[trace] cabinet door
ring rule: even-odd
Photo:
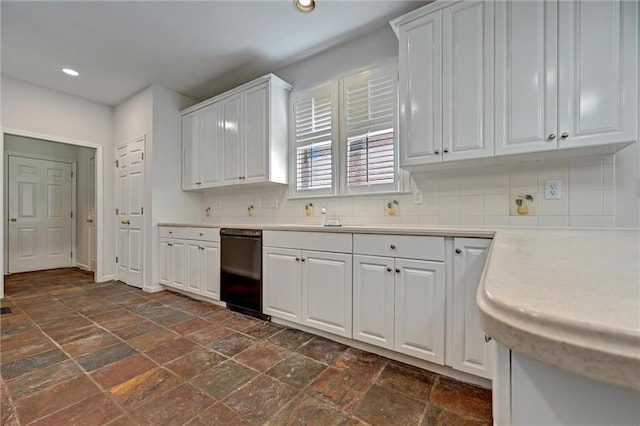
[[[410,22],[400,27],[399,76],[400,118],[400,167],[428,164],[441,161],[442,141],[442,106],[441,102],[442,72],[442,57],[441,10]]]
[[[158,280],[160,284],[165,285],[171,285],[172,277],[172,265],[173,267],[172,253],[171,240],[167,239],[159,239],[158,260]]]
[[[203,290],[204,295],[216,300],[220,300],[220,256],[219,243],[208,243],[202,243],[202,265],[201,274]]]
[[[244,110],[243,125],[244,141],[241,159],[245,169],[243,181],[250,182],[259,182],[266,181],[268,172],[267,166],[268,162],[269,144],[269,86],[267,82],[256,87],[243,91],[243,106]]]
[[[495,80],[495,154],[500,155],[541,151],[557,148],[557,20],[557,2],[553,0],[543,1],[495,2],[495,55],[496,59]]]
[[[186,242],[178,240],[173,240],[171,248],[172,254],[172,275],[171,286],[183,289],[185,288],[186,274]]]
[[[189,189],[197,188],[197,184],[200,180],[200,148],[201,126],[201,115],[198,110],[182,117],[182,189]]]
[[[394,342],[394,271],[393,273],[394,262],[392,258],[354,255],[353,302],[353,339],[365,342],[393,350]]]
[[[444,364],[445,310],[445,296],[444,263],[401,259],[395,259],[395,342],[394,349],[399,352],[439,364]]]
[[[493,152],[493,19],[493,1],[465,1],[442,9],[443,92],[442,99],[443,122],[442,126],[443,138],[443,161],[458,160],[492,156]]]
[[[263,313],[298,323],[301,323],[302,299],[301,291],[302,285],[301,251],[297,250],[264,247],[263,252]]]
[[[185,242],[185,290],[199,294],[202,292],[201,285],[200,268],[201,270],[201,251],[199,243],[195,241]]]
[[[302,251],[302,258],[302,320],[303,324],[349,338],[352,336],[352,254],[306,251]]]
[[[241,156],[242,130],[241,126],[242,120],[242,94],[239,93],[223,100],[222,99],[223,117],[223,135],[224,140],[223,149],[224,153],[223,176],[224,183],[240,183],[243,171],[241,168]]]
[[[490,379],[492,378],[492,371],[494,346],[493,342],[486,343],[484,338],[485,334],[481,327],[476,297],[477,289],[487,257],[491,240],[474,238],[454,238],[454,246],[457,252],[454,256],[453,279],[453,328],[452,363],[453,368]]]
[[[560,148],[569,148],[590,145],[596,145],[637,140],[638,118],[638,1],[611,0],[607,1],[559,1],[559,86]],[[567,137],[561,137],[566,131]]]
[[[200,155],[200,177],[201,187],[210,186],[221,183],[222,179],[223,155],[223,149],[224,135],[223,130],[222,107],[220,103],[216,103],[205,108],[202,112],[202,131]]]

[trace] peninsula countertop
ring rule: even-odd
[[[270,230],[393,234],[493,238],[491,249],[478,289],[477,298],[484,330],[499,343],[520,354],[577,374],[640,391],[640,230],[618,230],[490,228],[429,226],[395,226],[375,225],[332,227],[325,228],[313,225],[255,224],[206,224],[164,223],[160,226],[234,227]]]

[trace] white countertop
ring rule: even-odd
[[[477,299],[484,330],[498,342],[520,354],[581,375],[633,389],[640,390],[640,230],[573,230],[468,228],[464,227],[395,226],[344,226],[337,229],[311,225],[283,225],[225,224],[224,227],[250,228],[269,230],[364,233],[385,233],[419,235],[494,238],[492,248],[478,290]],[[219,224],[164,223],[159,225],[174,226],[223,227]]]
[[[640,391],[640,230],[501,230],[496,233],[489,258],[478,291],[477,298],[484,330],[500,343],[521,354],[571,372]]]

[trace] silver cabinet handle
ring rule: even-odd
[[[434,152],[435,155],[439,155],[440,153],[440,152],[437,148]]]
[[[557,136],[553,133],[552,133],[548,136],[548,140],[554,140],[556,137]]]
[[[455,251],[456,254],[461,254],[462,252],[463,251],[459,248],[456,248]]]
[[[300,258],[299,257],[295,257],[295,258],[296,261],[300,261]]]
[[[392,269],[391,267],[387,267],[386,269],[389,273],[390,271],[391,273]]]
[[[449,151],[449,149],[448,148],[444,148],[443,151],[444,153],[448,153]]]
[[[302,258],[301,261],[304,262],[306,261],[306,258]]]
[[[396,245],[395,244],[391,244],[390,247],[392,249],[396,249]]]
[[[396,273],[400,273],[402,271],[398,268],[396,268],[395,271]]]
[[[563,132],[561,135],[561,139],[565,139],[569,137],[569,134],[567,132]]]

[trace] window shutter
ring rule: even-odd
[[[292,103],[294,120],[296,167],[296,191],[310,190],[312,191],[333,189],[333,159],[334,113],[335,94],[334,85],[330,84],[313,90],[294,95]]]
[[[368,185],[391,184],[396,183],[395,119],[397,106],[395,66],[386,66],[367,71],[346,79],[343,84],[345,115],[345,129],[347,141],[347,187]]]

